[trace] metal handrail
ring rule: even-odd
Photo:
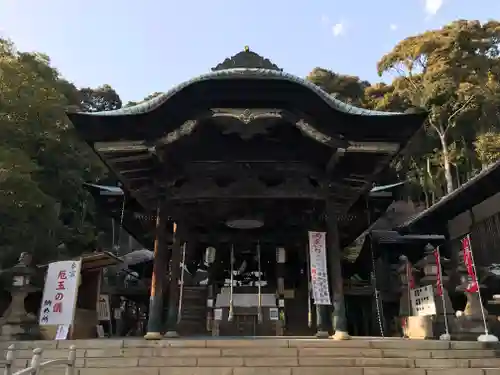
[[[35,348],[33,351],[33,355],[29,367],[18,371],[12,374],[12,369],[15,359],[15,351],[16,349],[14,344],[9,346],[7,351],[4,371],[4,375],[38,375],[40,371],[48,367],[64,364],[66,365],[65,375],[75,375],[76,347],[70,345],[68,357],[67,359],[56,359],[43,362],[42,361],[43,348]]]

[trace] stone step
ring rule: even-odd
[[[148,341],[140,339],[98,339],[88,340],[16,342],[16,360],[13,367],[19,369],[29,365],[33,348],[43,348],[43,360],[66,358],[71,344],[77,347],[76,375],[248,375],[331,375],[500,375],[500,344],[473,342],[420,341],[397,339],[356,339],[345,341],[285,338],[270,338],[266,339],[187,339]],[[57,367],[43,371],[45,375],[63,374],[65,368]],[[0,348],[5,350],[10,343],[0,341]]]
[[[437,359],[415,360],[400,358],[352,358],[308,357],[302,358],[298,357],[254,357],[250,356],[240,357],[222,357],[202,356],[198,357],[184,356],[155,356],[151,357],[116,357],[106,358],[102,357],[88,358],[77,358],[76,369],[109,369],[120,368],[124,370],[131,369],[135,371],[152,368],[174,368],[187,367],[193,372],[193,368],[256,368],[273,368],[278,371],[282,368],[288,368],[305,367],[315,369],[325,367],[333,369],[351,368],[355,370],[359,368],[380,368],[384,374],[386,370],[399,369],[404,373],[413,372],[420,372],[439,369],[444,370],[449,369],[460,370],[467,370],[476,373],[478,369],[498,369],[496,375],[500,373],[500,359],[470,360],[441,360]],[[14,365],[18,369],[29,365],[29,359],[17,359]]]
[[[182,309],[182,311],[186,310],[195,311],[201,311],[206,312],[207,309],[205,305],[201,305],[192,303],[190,304],[183,304]]]
[[[35,348],[50,349],[67,349],[74,344],[78,350],[89,349],[130,348],[218,348],[222,349],[229,348],[302,348],[313,349],[317,348],[350,349],[354,348],[358,350],[377,349],[384,350],[395,349],[415,352],[420,351],[467,351],[481,350],[500,351],[500,343],[485,343],[473,341],[451,341],[425,340],[410,340],[394,338],[383,339],[379,338],[356,338],[344,341],[336,341],[328,339],[302,338],[292,338],[263,337],[254,339],[195,338],[191,339],[170,339],[147,341],[140,338],[116,339],[112,338],[52,341],[48,340],[22,341],[14,342],[17,349],[31,350]],[[13,342],[0,342],[0,349],[5,350]]]
[[[440,375],[498,375],[500,372],[499,368],[445,368],[441,367],[431,368],[417,368],[390,366],[358,366],[344,365],[334,366],[317,363],[313,365],[307,364],[297,364],[284,361],[273,362],[272,367],[268,361],[259,362],[258,358],[251,362],[243,363],[239,361],[223,362],[209,361],[199,362],[195,365],[188,361],[178,361],[174,362],[158,357],[155,361],[144,361],[135,365],[130,361],[121,360],[112,362],[106,361],[89,363],[84,367],[77,362],[75,375],[104,375],[108,374],[127,375],[173,375],[217,375],[221,374],[234,375],[259,375],[263,374],[296,375],[328,375]],[[44,370],[41,374],[50,375],[63,375],[65,370],[61,365]],[[130,366],[123,366],[124,362]]]
[[[77,358],[103,358],[126,357],[153,357],[157,356],[178,357],[194,356],[199,357],[253,357],[257,356],[268,357],[296,357],[305,358],[310,357],[319,358],[323,357],[334,358],[363,358],[376,360],[381,358],[404,359],[419,361],[423,360],[444,361],[448,360],[453,361],[470,360],[473,368],[479,366],[474,364],[483,361],[492,361],[500,367],[500,356],[496,350],[463,350],[429,351],[422,350],[416,351],[403,351],[392,349],[379,351],[370,349],[362,351],[354,348],[340,348],[336,349],[312,348],[295,349],[287,348],[244,348],[228,349],[206,348],[147,347],[145,348],[115,348],[93,349],[77,349]],[[44,358],[53,359],[64,357],[65,349],[45,349],[43,353]],[[16,359],[30,359],[33,351],[26,349],[16,351]]]
[[[280,368],[274,367],[147,367],[125,368],[85,368],[77,369],[74,375],[312,375],[310,374],[319,375],[499,375],[499,369],[433,369],[388,368],[366,367],[365,368],[339,367],[334,368],[328,367],[303,367],[284,367]],[[56,369],[52,368],[44,371],[42,375],[64,375],[64,368]]]
[[[198,317],[202,316],[204,319],[206,316],[206,310],[204,307],[203,309],[199,308],[194,308],[190,306],[186,306],[182,308],[182,316],[189,315],[195,315]]]
[[[245,357],[232,356],[228,357],[206,356],[195,357],[187,356],[165,356],[121,357],[93,357],[77,358],[76,367],[80,368],[147,367],[295,367],[299,366],[318,367],[357,367],[402,368],[433,369],[440,368],[444,369],[449,368],[462,369],[467,368],[471,369],[478,368],[500,368],[500,362],[499,358],[482,360],[470,360],[430,359],[422,360],[417,360],[401,358],[349,358],[337,357],[333,358],[327,357],[258,357],[251,356]],[[31,360],[25,359],[16,359],[16,366],[22,368],[28,365]],[[61,354],[55,358],[50,358],[43,356],[44,360],[60,358],[65,358]]]

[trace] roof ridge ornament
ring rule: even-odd
[[[243,68],[252,69],[250,68],[265,69],[279,71],[281,72],[283,70],[273,63],[268,59],[250,50],[249,46],[245,46],[244,50],[231,57],[227,58],[221,63],[210,70],[217,71],[238,68]]]

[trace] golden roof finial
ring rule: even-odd
[[[248,45],[247,44],[244,48],[244,52],[250,52],[250,49]]]

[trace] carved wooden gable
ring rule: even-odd
[[[256,68],[274,70],[279,71],[283,71],[277,65],[273,64],[270,60],[265,58],[254,52],[250,51],[249,47],[247,45],[244,50],[235,55],[231,57],[226,59],[215,67],[210,70],[217,71],[229,69],[240,68]]]

